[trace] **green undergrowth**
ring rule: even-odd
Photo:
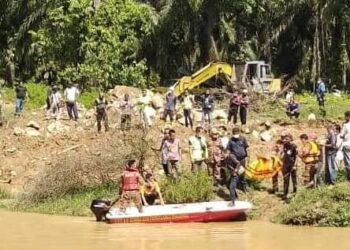
[[[109,185],[105,185],[88,188],[75,193],[65,195],[59,198],[49,198],[41,202],[34,204],[22,203],[18,202],[14,204],[13,209],[18,211],[39,213],[46,214],[58,215],[75,216],[91,216],[90,205],[93,199],[101,198],[108,199],[112,200],[116,198],[118,194],[118,189],[116,185],[112,184],[107,184]]]
[[[311,190],[305,189],[300,192],[291,200],[289,204],[283,207],[276,215],[273,221],[279,223],[293,225],[303,225],[324,226],[341,227],[350,226],[350,184],[345,182],[337,184],[333,189],[326,186]]]
[[[0,186],[0,200],[5,199],[10,199],[12,196],[10,191],[6,188]]]
[[[183,173],[179,178],[167,178],[162,180],[161,185],[161,189],[163,193],[164,199],[167,203],[186,203],[207,201],[211,200],[214,196],[213,189],[213,185],[212,178],[208,176],[206,172],[203,171],[196,174],[193,174],[190,172]]]

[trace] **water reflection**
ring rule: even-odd
[[[86,250],[108,249],[163,250],[209,249],[220,250],[258,250],[262,249],[277,250],[298,250],[307,249],[328,250],[333,248],[329,246],[336,246],[338,250],[349,249],[350,239],[350,229],[323,229],[288,227],[275,225],[264,222],[249,222],[206,224],[168,224],[148,225],[134,224],[124,225],[120,224],[110,225],[95,222],[90,218],[76,218],[40,215],[34,214],[23,214],[0,212],[0,234],[2,239],[0,243],[0,249],[16,250],[20,249],[53,250],[79,249]]]

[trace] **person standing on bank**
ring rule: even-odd
[[[347,175],[347,180],[350,181],[350,111],[346,111],[344,115],[345,115],[345,122],[342,129],[340,136],[343,140],[342,145],[344,157],[344,164],[346,169]]]
[[[239,128],[235,127],[232,132],[232,137],[229,142],[227,148],[230,152],[232,154],[233,154],[240,163],[240,165],[242,168],[242,170],[240,170],[238,187],[243,191],[246,191],[246,183],[244,173],[248,158],[248,150],[249,146],[245,137],[241,136]]]
[[[121,115],[121,130],[130,130],[131,126],[131,116],[134,106],[134,105],[130,99],[129,93],[124,95],[124,100],[120,103]]]
[[[237,123],[237,119],[239,108],[241,104],[241,99],[237,90],[234,90],[234,91],[230,100],[228,116],[228,125],[231,121],[233,117],[233,124],[236,125]]]
[[[65,101],[66,101],[67,112],[70,119],[71,120],[77,121],[78,120],[78,116],[77,99],[78,98],[80,93],[76,86],[70,83],[64,92]]]
[[[190,95],[188,90],[186,90],[183,97],[182,102],[183,114],[184,112],[185,125],[186,127],[190,126],[192,130],[194,130],[193,129],[192,110],[194,101],[194,99],[192,95]]]
[[[240,120],[242,125],[245,126],[247,122],[247,116],[249,103],[248,90],[246,89],[245,88],[242,92],[242,96],[240,102],[240,111],[239,109],[240,115]]]
[[[288,134],[284,135],[281,137],[283,144],[282,168],[283,180],[284,187],[283,190],[283,194],[282,199],[287,199],[288,194],[289,190],[290,179],[292,180],[293,188],[293,193],[297,193],[297,168],[296,163],[298,154],[297,147],[292,141],[293,141],[292,135],[288,133]]]
[[[61,101],[62,97],[57,86],[55,85],[54,85],[51,90],[51,94],[49,98],[50,107],[48,111],[48,115],[50,115],[54,117],[54,118],[58,120],[60,115],[60,109]]]
[[[303,175],[303,181],[305,186],[309,188],[314,187],[315,187],[316,183],[315,182],[315,176],[317,172],[317,165],[319,161],[320,151],[318,146],[314,141],[310,140],[308,136],[305,134],[300,135],[300,137],[302,144],[302,149],[300,153],[300,157],[304,163],[305,165],[305,169]]]
[[[212,120],[212,113],[214,109],[214,99],[211,95],[209,90],[206,90],[205,94],[202,97],[202,104],[201,102],[202,110],[202,125],[204,125],[207,118],[210,127]]]
[[[23,114],[24,107],[26,98],[28,98],[28,92],[26,87],[21,80],[16,87],[15,89],[16,97],[16,101],[15,116],[18,117],[22,116]]]
[[[108,131],[109,127],[108,122],[107,107],[108,103],[103,93],[100,92],[98,97],[95,101],[96,113],[97,122],[97,126],[98,132],[101,132],[102,125],[102,121],[104,121],[105,129],[106,133]]]
[[[207,143],[205,137],[201,135],[202,129],[202,127],[196,127],[195,131],[195,135],[190,137],[189,140],[189,150],[192,167],[192,173],[196,173],[202,170],[203,168],[203,164],[208,158],[208,150]]]
[[[329,125],[327,128],[327,133],[326,142],[324,146],[325,148],[325,155],[326,159],[325,164],[325,181],[327,185],[335,185],[336,183],[338,169],[337,168],[336,158],[337,148],[337,135],[335,131],[335,129],[333,125]]]
[[[163,118],[165,122],[167,121],[167,117],[169,116],[171,125],[172,126],[174,120],[176,108],[177,103],[177,99],[175,95],[174,96],[173,91],[169,91],[166,96],[165,101],[164,114],[164,118]]]
[[[316,95],[319,107],[322,115],[324,116],[326,115],[325,106],[325,101],[326,87],[324,81],[320,78],[319,77],[317,84]]]

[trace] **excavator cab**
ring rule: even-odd
[[[271,66],[263,61],[250,61],[245,64],[245,66],[242,79],[242,83],[246,86],[255,91],[258,92],[268,93],[270,90],[270,85],[273,79],[271,72]]]

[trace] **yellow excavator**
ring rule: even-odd
[[[199,86],[208,80],[214,77],[218,78],[227,85],[231,87],[241,87],[248,88],[254,91],[264,93],[275,93],[279,91],[281,87],[281,79],[273,79],[271,72],[271,66],[263,61],[250,61],[243,64],[236,64],[232,65],[222,62],[213,62],[207,65],[190,76],[185,76],[178,80],[171,88],[176,96],[179,96],[183,94],[185,90],[190,90]],[[241,75],[238,79],[237,75]]]

